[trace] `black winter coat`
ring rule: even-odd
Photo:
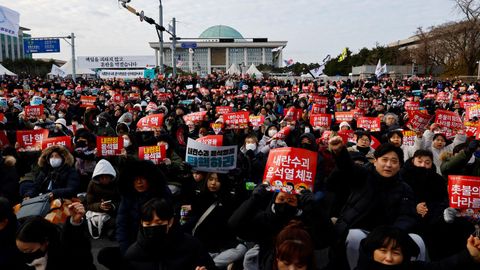
[[[74,168],[68,165],[61,165],[63,166],[57,169],[53,169],[50,167],[44,169],[39,172],[35,179],[33,183],[22,183],[23,197],[34,197],[41,193],[46,193],[50,191],[52,192],[55,198],[70,198],[75,197],[79,189],[80,183],[80,179],[78,174]],[[51,190],[48,188],[51,180],[52,182]]]
[[[137,270],[193,270],[198,266],[204,266],[208,269],[216,269],[214,262],[206,250],[202,245],[200,241],[189,235],[183,233],[174,225],[169,232],[165,243],[158,243],[157,249],[147,248],[144,242],[143,234],[140,231],[136,242],[130,246],[126,253],[125,257],[129,264],[130,269]]]
[[[416,225],[416,210],[413,192],[410,186],[400,179],[398,174],[391,178],[385,178],[379,175],[374,168],[367,168],[356,165],[355,166],[345,147],[340,154],[336,158],[337,167],[344,172],[350,172],[343,180],[346,185],[350,186],[351,194],[340,214],[335,226],[338,236],[345,237],[349,229],[355,228],[362,229],[369,231],[381,225],[391,225],[410,232]]]

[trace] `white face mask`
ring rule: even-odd
[[[277,132],[277,130],[271,129],[268,131],[268,136],[271,137],[273,137]]]
[[[257,146],[256,145],[255,143],[249,143],[245,145],[245,149],[248,151],[249,150],[255,151]]]
[[[50,164],[53,168],[57,168],[61,166],[62,164],[62,159],[60,158],[50,158],[49,162]]]
[[[123,143],[124,148],[129,147],[131,144],[130,140],[126,139],[125,140],[124,138]]]
[[[66,115],[62,113],[61,115],[60,113],[58,114],[59,118],[64,118],[65,116]]]
[[[310,128],[309,127],[305,127],[305,129],[304,133],[310,133]]]

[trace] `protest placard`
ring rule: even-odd
[[[313,190],[313,186],[316,174],[317,160],[317,154],[319,153],[299,148],[283,147],[270,150],[264,174],[264,183],[268,185],[267,189],[276,192],[284,192],[294,194],[300,194],[302,190]]]
[[[450,207],[462,210],[461,211],[460,216],[466,216],[477,220],[480,219],[480,177],[471,176],[455,175],[448,175],[448,183],[449,203]]]
[[[337,123],[340,123],[344,121],[349,122],[351,122],[353,120],[354,116],[354,112],[350,111],[346,111],[348,112],[335,112],[335,118]]]
[[[413,112],[409,120],[406,125],[409,129],[416,131],[423,131],[426,129],[432,118],[433,117],[429,115],[418,111],[413,111]]]
[[[404,107],[406,111],[415,111],[420,110],[420,102],[406,101]]]
[[[205,120],[205,117],[207,113],[206,111],[199,111],[201,112],[196,112],[188,114],[183,116],[183,118],[186,124],[188,122],[199,123]]]
[[[95,106],[96,97],[94,96],[81,96],[80,99],[81,103],[80,107],[85,108],[94,108]]]
[[[71,152],[72,148],[71,142],[72,138],[68,136],[62,136],[60,137],[44,138],[42,141],[42,150],[43,150],[51,146],[57,145],[67,147],[65,148],[69,149]]]
[[[440,126],[445,127],[453,131],[462,130],[464,129],[463,121],[462,120],[458,113],[444,110],[436,110],[436,112],[435,123],[439,125]]]
[[[18,130],[16,131],[16,135],[17,143],[19,144],[19,148],[18,151],[20,152],[42,151],[42,141],[47,138],[48,138],[49,131],[46,129],[39,129],[37,130]]]
[[[37,118],[43,114],[44,112],[44,106],[42,105],[36,105],[32,106],[25,106],[25,116],[29,117],[30,118]]]
[[[290,134],[291,130],[292,130],[290,126],[285,126],[272,137],[272,139],[283,140],[285,140],[288,135]]]
[[[196,141],[199,142],[209,145],[214,146],[222,146],[223,144],[223,135],[208,135],[197,139]]]
[[[222,133],[223,125],[222,123],[210,123],[210,126],[213,130],[216,135],[218,135],[221,131]]]
[[[142,160],[149,160],[158,165],[159,164],[166,158],[166,148],[163,144],[159,146],[157,145],[153,146],[149,146],[139,147],[138,154],[139,159]]]
[[[214,109],[216,110],[216,114],[221,115],[228,113],[231,113],[233,109],[231,106],[218,106]]]
[[[311,114],[317,114],[326,113],[326,108],[328,107],[324,106],[320,105],[322,104],[313,104],[311,110]]]
[[[252,115],[249,116],[249,121],[251,126],[255,127],[259,127],[263,125],[265,120],[265,116],[262,115],[256,116],[252,114]]]
[[[332,120],[332,115],[328,114],[313,114],[311,115],[310,116],[310,123],[312,127],[317,128],[323,127],[324,128],[330,128]]]
[[[368,100],[359,99],[355,100],[355,106],[357,109],[368,110],[370,107],[370,101]]]
[[[120,155],[123,148],[123,137],[106,137],[98,136],[97,139],[97,155],[100,156],[115,156]]]
[[[416,136],[416,132],[415,131],[407,130],[403,130],[402,133],[403,133],[403,137],[402,141],[404,146],[414,146]]]
[[[163,124],[163,119],[164,115],[162,114],[153,114],[141,118],[137,123],[137,131],[148,131],[160,129]]]
[[[362,128],[368,131],[375,132],[379,132],[381,129],[381,122],[380,118],[376,117],[359,117],[357,120],[357,126],[358,128]]]
[[[249,118],[249,112],[245,111],[241,111],[243,112],[239,112],[227,113],[223,115],[224,122],[226,126],[227,129],[241,129],[248,128]]]
[[[237,146],[213,146],[198,142],[188,137],[187,149],[186,154],[186,162],[191,165],[193,169],[201,171],[210,172],[227,173],[231,170],[236,169],[237,159]]]
[[[469,107],[465,109],[465,120],[468,121],[472,120],[475,117],[479,118],[480,116],[480,104],[476,105],[474,105]]]

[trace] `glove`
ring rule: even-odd
[[[264,197],[269,193],[266,189],[267,185],[265,184],[261,184],[256,186],[252,193],[252,197],[255,199],[260,199]]]
[[[304,206],[314,201],[314,194],[309,190],[302,190],[299,199],[299,201],[302,206]]]
[[[445,209],[443,215],[444,215],[444,219],[446,223],[453,223],[459,211],[454,208],[452,208],[450,207]]]
[[[480,145],[479,146],[479,141],[477,140],[472,140],[469,144],[467,148],[467,152],[470,154],[473,154],[477,149]]]

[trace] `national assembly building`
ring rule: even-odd
[[[231,27],[223,25],[216,25],[209,28],[202,32],[198,38],[182,38],[177,41],[175,48],[175,59],[177,63],[177,67],[185,71],[193,72],[197,72],[201,74],[209,74],[216,71],[226,71],[233,64],[238,65],[240,70],[247,69],[252,63],[256,66],[261,65],[270,65],[276,67],[281,67],[283,63],[282,54],[282,49],[287,45],[287,41],[270,41],[266,38],[244,38],[238,31]],[[164,42],[163,51],[164,64],[168,66],[172,66],[172,42]],[[149,47],[154,48],[158,66],[159,52],[159,42],[151,42]]]

